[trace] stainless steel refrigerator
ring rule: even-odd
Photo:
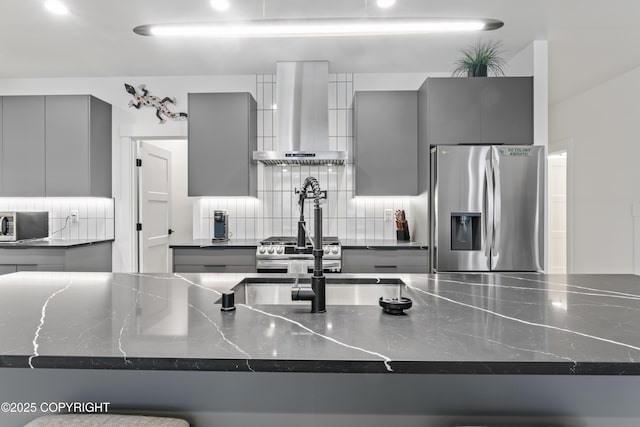
[[[431,236],[430,241],[431,265],[433,271],[542,271],[544,260],[544,194],[545,164],[544,147],[532,146],[438,146],[431,149],[431,185],[430,200]]]

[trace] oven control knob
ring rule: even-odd
[[[334,254],[338,254],[339,250],[339,248],[337,247],[335,247],[331,249],[331,252]]]
[[[330,250],[328,246],[325,246],[324,248],[324,252],[325,254],[329,254]]]
[[[266,250],[266,248],[264,247],[260,247],[259,249],[259,253],[261,254],[265,254]]]
[[[268,249],[268,253],[270,254],[273,254],[274,253],[274,249],[275,248],[271,247]]]
[[[276,248],[276,251],[278,254],[282,254],[284,252],[284,248],[280,246]]]

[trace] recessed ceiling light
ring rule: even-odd
[[[69,13],[69,11],[65,4],[58,0],[46,0],[44,3],[44,7],[50,12],[54,14],[61,15],[65,15]]]
[[[133,29],[136,34],[148,36],[173,37],[249,38],[258,37],[307,37],[352,36],[395,35],[485,31],[497,29],[503,26],[503,21],[491,19],[404,18],[367,18],[365,19],[308,19],[286,20],[269,20],[234,22],[227,21],[202,23],[142,25]]]
[[[393,0],[377,0],[377,3],[378,7],[383,8],[388,8],[392,7],[395,3],[397,1]]]
[[[225,11],[229,9],[230,8],[230,4],[228,0],[210,0],[210,5],[215,9],[221,11]]]

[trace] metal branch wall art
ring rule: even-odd
[[[166,104],[170,103],[175,105],[176,101],[175,98],[166,97],[162,99],[158,97],[150,95],[144,84],[138,86],[138,87],[142,93],[137,92],[133,86],[125,83],[125,90],[135,98],[128,103],[129,107],[133,107],[139,109],[143,106],[151,107],[156,109],[156,115],[162,125],[166,121],[163,116],[173,120],[186,120],[188,116],[187,113],[180,112],[178,113],[170,111]]]

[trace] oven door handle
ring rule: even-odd
[[[257,269],[288,269],[289,264],[288,260],[284,259],[278,260],[257,260],[256,265]],[[323,269],[334,268],[341,268],[341,260],[323,260]],[[309,260],[305,260],[308,268],[312,268],[315,262],[311,259]]]
[[[9,222],[6,216],[2,216],[1,218],[0,216],[0,235],[7,235],[9,231],[8,226]]]

